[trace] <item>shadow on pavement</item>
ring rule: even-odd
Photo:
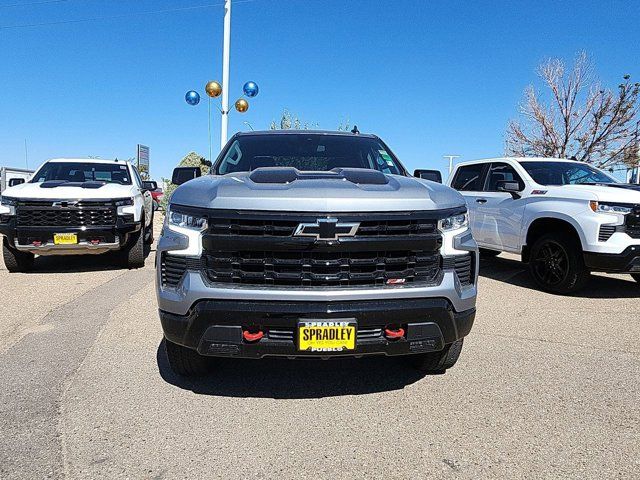
[[[499,256],[492,258],[482,258],[480,262],[480,276],[524,288],[539,290],[530,275],[527,266],[520,261]],[[629,274],[625,280],[611,276],[593,275],[585,288],[570,296],[581,298],[635,298],[640,296],[640,285]]]
[[[32,269],[26,274],[61,273],[72,273],[102,271],[117,270],[126,270],[127,268],[122,259],[118,256],[117,252],[109,252],[102,254],[70,255],[53,255],[39,256],[35,258],[34,265]],[[155,245],[150,249],[146,247],[145,252],[146,262],[153,261],[154,256],[150,254],[155,252]]]
[[[156,357],[160,375],[169,384],[200,394],[217,396],[286,399],[301,399],[376,393],[401,389],[423,378],[425,374],[413,369],[404,358],[381,357],[333,359],[329,360],[311,359],[294,359],[266,358],[259,360],[212,358],[212,373],[200,378],[188,379],[175,375],[169,367],[163,339],[158,348]]]

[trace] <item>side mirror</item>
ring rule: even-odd
[[[10,180],[9,178],[8,186],[11,187],[25,183],[25,179],[23,178],[11,178]]]
[[[436,170],[416,169],[414,172],[414,177],[415,177],[439,183],[442,183],[442,175],[440,171]]]
[[[173,170],[172,179],[172,183],[176,185],[181,185],[191,180],[201,176],[201,171],[199,167],[177,167]]]
[[[143,181],[142,184],[142,189],[148,191],[153,191],[157,189],[158,188],[157,183],[158,182],[152,181]]]
[[[514,199],[521,197],[520,193],[522,189],[519,182],[513,181],[507,181],[501,180],[497,182],[496,187],[498,191],[510,193]]]

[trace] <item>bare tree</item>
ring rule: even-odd
[[[577,55],[572,71],[567,72],[563,60],[550,58],[538,67],[537,72],[544,84],[550,91],[546,98],[530,86],[525,89],[524,100],[518,109],[522,119],[509,121],[506,136],[506,150],[508,155],[572,158],[602,167],[633,161],[629,152],[637,150],[638,136],[638,99],[640,84],[631,82],[629,74],[614,92],[604,88],[594,79],[593,67],[587,55],[583,52]]]
[[[311,126],[311,128],[317,128],[319,124],[310,124],[307,122],[302,123],[300,119],[297,114],[292,114],[288,109],[284,109],[282,114],[280,120],[279,124],[273,119],[270,125],[270,130],[287,130],[291,129],[296,130],[309,130]]]

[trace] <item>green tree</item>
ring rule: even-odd
[[[194,167],[199,166],[203,175],[209,174],[211,163],[201,155],[193,151],[191,151],[176,165],[181,167],[186,166]],[[166,211],[171,195],[178,185],[171,183],[171,179],[162,178],[164,185],[164,195],[161,202],[162,206]]]

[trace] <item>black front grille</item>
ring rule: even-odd
[[[602,242],[608,241],[614,233],[618,232],[625,233],[630,237],[634,239],[640,239],[640,206],[635,206],[631,213],[627,214],[625,218],[625,223],[622,225],[601,225],[599,229],[598,240]]]
[[[212,252],[205,255],[205,272],[210,282],[217,282],[260,285],[305,286],[340,286],[402,284],[421,282],[435,282],[440,271],[440,255],[436,252],[414,251],[311,251],[298,252],[278,251],[250,251]]]
[[[301,222],[310,220],[299,220],[295,221],[278,218],[216,218],[208,218],[209,233],[214,235],[247,236],[291,237]],[[384,236],[410,236],[432,234],[437,232],[437,220],[405,218],[407,219],[389,219],[360,221],[355,236],[379,237]],[[348,221],[358,221],[358,217],[352,217]]]
[[[112,226],[116,224],[117,212],[115,205],[109,201],[89,201],[69,202],[57,201],[21,201],[17,207],[17,226],[22,227],[77,227]]]
[[[442,237],[437,228],[438,219],[458,213],[461,209],[426,212],[386,213],[325,213],[287,212],[282,214],[265,212],[203,211],[186,207],[176,207],[207,217],[209,227],[203,238],[202,274],[209,283],[228,283],[242,285],[267,286],[313,287],[429,285],[440,282]]]
[[[625,225],[625,230],[628,235],[633,238],[636,239],[640,238],[640,205],[635,205],[633,211],[626,216]]]

